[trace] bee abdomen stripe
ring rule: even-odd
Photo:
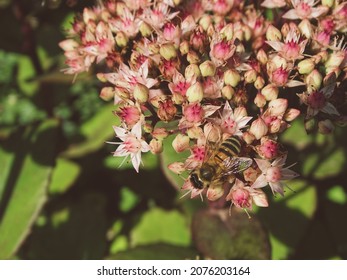
[[[236,138],[234,137],[232,137],[227,139],[223,142],[226,143],[230,143],[235,145],[238,146],[239,150],[241,146],[241,145],[240,141]]]
[[[233,154],[230,154],[234,156],[238,154],[239,154],[240,150],[240,145],[236,144],[238,143],[230,142],[225,142],[221,145],[220,149],[227,150]]]

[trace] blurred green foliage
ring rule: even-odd
[[[78,76],[76,82],[72,83],[73,77],[63,75],[60,71],[64,67],[62,51],[58,47],[58,42],[64,38],[64,32],[76,11],[81,11],[85,5],[91,5],[93,1],[9,1],[0,1],[0,16],[6,24],[0,26],[2,37],[0,47],[0,259],[180,259],[213,258],[334,259],[347,257],[347,226],[345,221],[347,217],[346,180],[347,161],[346,130],[338,128],[333,135],[306,134],[302,119],[296,120],[282,137],[282,142],[289,151],[288,162],[298,162],[294,168],[301,176],[296,180],[290,182],[285,197],[272,197],[269,208],[255,210],[250,221],[244,213],[234,212],[230,218],[224,211],[210,212],[206,202],[184,198],[179,190],[183,180],[166,169],[167,164],[184,158],[182,154],[174,153],[168,138],[165,142],[164,153],[160,158],[150,154],[144,155],[140,173],[136,174],[130,163],[126,162],[119,168],[122,159],[112,157],[112,153],[117,147],[104,142],[114,140],[112,125],[118,125],[119,121],[112,112],[116,108],[111,104],[107,104],[98,97],[99,85],[92,73]]]

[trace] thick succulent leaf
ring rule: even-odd
[[[260,208],[258,214],[259,217],[271,234],[272,254],[272,259],[287,259],[290,254],[293,253],[299,242],[305,234],[313,216],[317,206],[317,196],[314,186],[308,184],[304,181],[300,180],[294,180],[289,182],[290,187],[293,191],[288,190],[283,197],[276,197],[274,201],[270,201],[270,208]]]
[[[171,245],[172,244],[158,243],[160,244],[155,244],[140,246],[127,250],[128,251],[119,252],[106,258],[112,260],[172,260],[193,259],[197,259],[198,253],[194,249],[183,247]]]
[[[166,138],[163,143],[164,147],[163,151],[160,155],[160,161],[163,172],[168,180],[176,189],[180,189],[182,186],[184,182],[184,180],[180,177],[168,169],[168,165],[174,162],[184,162],[184,160],[188,157],[189,153],[189,151],[185,151],[181,153],[177,153],[172,147],[172,143],[175,137],[175,135],[173,135]]]
[[[196,247],[206,258],[219,259],[269,259],[271,255],[270,245],[267,233],[260,222],[254,214],[250,220],[246,213],[233,207],[230,217],[228,210],[219,210],[207,209],[201,210],[194,215],[192,225],[193,239]]]
[[[57,121],[49,120],[36,127],[29,128],[23,133],[17,133],[5,141],[1,142],[0,153],[1,168],[0,183],[0,259],[6,259],[11,258],[27,235],[41,208],[46,200],[48,184],[49,185],[55,157],[55,149],[57,130]]]
[[[71,161],[62,158],[58,158],[57,161],[56,167],[54,169],[51,183],[49,187],[49,192],[52,194],[59,194],[63,193],[69,189],[75,181],[78,176],[79,175],[81,170],[79,165]]]
[[[179,212],[175,210],[170,211],[166,211],[159,208],[153,208],[144,214],[141,220],[131,232],[131,245],[134,246],[160,242],[168,243],[177,245],[188,246],[191,240],[190,235],[189,227],[187,221],[183,215]]]
[[[81,134],[83,138],[83,142],[72,144],[67,151],[62,154],[62,156],[71,158],[80,157],[95,151],[104,145],[106,145],[105,141],[109,140],[114,133],[112,126],[115,125],[119,125],[119,118],[115,117],[112,111],[116,108],[112,105],[108,105],[103,108],[91,119],[83,124],[80,129]]]
[[[25,248],[27,249],[22,252],[22,258],[27,259],[99,259],[103,258],[106,250],[107,217],[106,210],[106,198],[97,193],[86,193],[81,197],[73,198],[54,205],[54,210],[41,216],[40,221],[36,225]]]

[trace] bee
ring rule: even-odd
[[[209,188],[222,187],[225,182],[231,179],[235,179],[235,175],[242,172],[252,165],[253,162],[251,158],[242,157],[238,157],[241,151],[241,142],[238,137],[232,136],[222,142],[215,147],[211,146],[207,152],[205,159],[200,168],[197,168],[190,172],[189,178],[190,182],[195,189],[201,190]]]

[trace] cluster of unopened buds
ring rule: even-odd
[[[193,197],[204,194],[208,199],[213,201],[221,198],[240,208],[251,209],[253,204],[263,207],[269,206],[263,188],[269,185],[273,193],[283,195],[286,180],[296,177],[296,173],[285,167],[287,153],[278,142],[279,136],[301,112],[305,115],[306,130],[318,129],[322,133],[332,132],[336,124],[345,123],[346,119],[339,108],[346,103],[347,55],[344,35],[347,30],[347,2],[336,0],[278,0],[252,1],[230,0],[106,0],[98,2],[97,6],[84,9],[83,14],[76,16],[68,36],[60,45],[65,52],[67,68],[64,72],[76,75],[89,69],[94,62],[103,65],[105,70],[97,75],[98,79],[105,84],[100,94],[101,99],[111,100],[117,105],[115,113],[121,120],[121,125],[113,127],[119,141],[114,156],[129,158],[138,173],[141,162],[141,154],[149,151],[157,155],[163,151],[163,140],[173,134],[172,146],[176,152],[190,151],[190,155],[183,161],[170,164],[168,168],[177,174],[188,174],[182,188]],[[228,148],[226,141],[232,138],[241,146]],[[230,158],[252,159],[249,165],[242,160],[231,163]],[[220,153],[229,154],[224,160]]]

